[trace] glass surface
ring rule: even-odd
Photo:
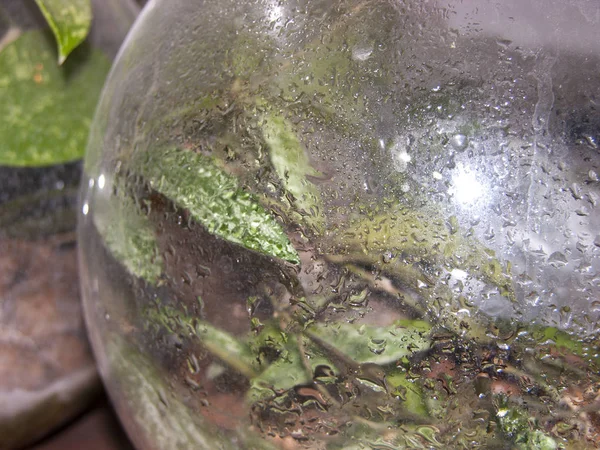
[[[599,190],[600,8],[595,1],[440,2],[364,0],[333,1],[150,1],[127,40],[108,81],[92,129],[85,166],[80,221],[82,287],[88,325],[101,372],[122,419],[137,446],[146,449],[199,448],[357,449],[362,448],[594,448],[599,444],[597,327],[600,311],[600,237]]]

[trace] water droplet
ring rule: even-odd
[[[595,149],[598,148],[598,144],[595,136],[588,135],[584,135],[584,138],[587,144],[591,147]]]
[[[167,396],[165,391],[164,388],[160,387],[157,390],[158,397],[161,404],[168,408],[169,406],[169,404]]]
[[[352,59],[356,61],[366,61],[371,57],[373,50],[372,46],[365,44],[360,45],[356,45],[352,50]]]
[[[364,290],[354,295],[350,295],[348,299],[348,303],[352,306],[357,307],[364,306],[368,295],[368,288],[365,288]]]
[[[190,373],[195,374],[197,374],[200,370],[199,362],[198,362],[197,358],[193,353],[192,355],[188,357],[188,367],[190,371]]]
[[[556,267],[564,266],[568,263],[568,259],[567,258],[563,253],[556,251],[551,254],[548,259],[548,263]]]
[[[574,199],[579,200],[582,198],[580,186],[576,183],[573,183],[569,188]]]
[[[394,256],[392,252],[390,251],[388,251],[383,253],[382,258],[383,263],[390,263]]]
[[[451,137],[451,138],[449,142],[454,149],[458,151],[462,151],[466,149],[469,143],[468,139],[465,135],[461,134],[456,134]]]
[[[401,149],[399,145],[395,145],[391,150],[395,168],[399,172],[405,172],[409,164],[412,160],[411,156],[406,149],[402,148]]]
[[[373,353],[377,355],[378,355],[382,354],[385,350],[387,343],[386,339],[371,338],[368,345],[369,350]]]
[[[460,228],[458,220],[456,216],[451,216],[448,221],[448,225],[450,233],[452,234],[456,234]]]
[[[438,431],[435,427],[429,426],[422,426],[417,429],[417,434],[424,438],[428,442],[439,448],[443,446],[441,442],[438,441],[436,435]]]
[[[199,390],[201,386],[193,379],[189,377],[186,377],[185,380],[188,385],[188,386],[194,390]]]
[[[405,401],[408,390],[405,386],[399,385],[391,392],[391,395],[403,401]]]
[[[489,241],[493,240],[495,237],[495,232],[492,226],[490,225],[484,234],[484,238]]]

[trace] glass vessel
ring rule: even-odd
[[[92,129],[84,171],[79,232],[82,285],[87,323],[102,377],[130,436],[139,448],[323,449],[402,448],[594,448],[599,445],[597,324],[600,312],[599,116],[600,82],[599,5],[594,1],[441,2],[410,0],[186,0],[150,0],[122,49],[106,85]]]

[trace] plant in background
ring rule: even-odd
[[[98,97],[114,56],[137,12],[137,7],[128,0],[3,0],[0,7],[0,448],[18,448],[31,444],[89,407],[100,391],[101,387],[87,339],[80,306],[75,248],[76,200],[81,168],[79,162],[84,152],[89,128]]]
[[[87,43],[82,44],[89,32],[92,18],[90,0],[36,0],[56,39],[55,45],[44,30],[31,30],[10,24],[0,44],[0,118],[0,166],[46,166],[80,159],[84,153],[87,136],[95,106],[110,65],[110,60],[103,52]]]

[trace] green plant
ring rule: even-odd
[[[89,31],[92,18],[90,0],[37,0],[37,4],[45,17],[54,36],[55,44],[49,34],[42,30],[24,30],[11,23],[0,44],[0,127],[0,165],[28,167],[52,165],[80,159],[83,154],[92,117],[104,80],[110,67],[110,61],[101,51],[92,47],[85,39]]]

